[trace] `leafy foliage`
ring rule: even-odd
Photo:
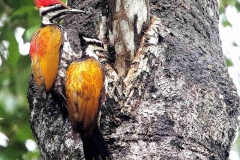
[[[220,14],[224,14],[225,12],[226,7],[230,5],[231,6],[235,6],[238,10],[239,12],[240,10],[240,2],[237,0],[220,0]]]
[[[28,80],[31,74],[30,59],[28,55],[21,55],[19,50],[20,44],[18,38],[20,33],[16,32],[20,27],[25,30],[21,38],[22,44],[30,41],[33,34],[40,26],[40,17],[33,0],[21,0],[17,1],[9,0],[0,1],[0,76],[0,146],[0,160],[24,159],[26,160],[39,159],[40,155],[39,150],[27,145],[28,140],[34,140],[30,127],[29,118],[29,114],[27,98]],[[3,138],[1,137],[2,133],[8,137],[7,145],[4,145]],[[26,48],[24,52],[28,53],[29,48]]]
[[[24,56],[19,53],[19,45],[15,37],[16,33],[16,29],[19,27],[25,28],[25,36],[23,37],[25,41],[29,41],[36,28],[40,27],[40,19],[39,14],[34,5],[33,0],[22,0],[18,1],[6,0],[4,1],[0,1],[0,62],[2,62],[0,69],[0,128],[0,132],[5,134],[9,139],[6,147],[0,145],[0,160],[25,159],[38,159],[40,155],[38,150],[30,151],[27,148],[25,144],[27,139],[34,139],[32,135],[29,122],[28,109],[28,104],[26,95],[28,87],[28,79],[31,73],[30,62],[29,56]]]
[[[229,6],[235,6],[238,11],[240,11],[240,1],[236,0],[220,0],[220,14],[222,14],[224,18],[223,18],[222,22],[221,22],[224,27],[229,26],[231,26],[231,22],[230,24],[226,17],[225,14],[226,8]]]

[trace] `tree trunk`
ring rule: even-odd
[[[98,37],[108,45],[109,54],[112,58],[111,62],[105,64],[107,88],[107,98],[101,110],[100,128],[108,144],[114,159],[169,159],[173,160],[200,159],[228,159],[230,147],[235,135],[236,127],[238,126],[237,117],[239,110],[239,101],[235,87],[228,73],[219,38],[218,21],[218,5],[217,0],[207,1],[153,0],[114,0],[110,1],[102,0],[70,0],[68,5],[88,11],[86,15],[74,16],[66,20],[64,24],[68,31],[72,47],[77,52],[81,49],[77,36],[79,31],[88,36],[94,38]],[[78,138],[74,140],[69,119],[65,123],[62,118],[62,112],[57,104],[49,93],[46,100],[39,98],[38,91],[34,89],[34,81],[30,79],[28,98],[30,106],[30,120],[33,133],[37,141],[43,159],[79,159],[84,156],[82,150],[82,141]]]

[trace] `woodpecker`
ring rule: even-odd
[[[69,15],[83,13],[85,12],[81,10],[72,9],[59,0],[34,0],[35,3],[40,13],[41,19],[42,17],[41,23],[41,27],[37,30],[32,38],[30,48],[30,56],[32,63],[32,67],[34,79],[36,83],[38,89],[43,98],[46,98],[46,93],[52,90],[52,87],[56,77],[58,69],[60,57],[61,57],[61,50],[64,40],[64,29],[59,23],[62,19]]]
[[[74,131],[80,133],[82,138],[85,157],[87,160],[98,159],[101,157],[101,159],[106,159],[107,156],[110,160],[110,153],[105,141],[98,127],[97,122],[99,113],[101,106],[105,99],[105,92],[104,83],[105,75],[100,60],[107,56],[103,55],[104,51],[105,51],[101,42],[97,40],[88,38],[80,34],[79,37],[81,41],[82,50],[82,55],[80,59],[78,59],[71,63],[66,72],[66,80],[65,87],[66,91],[67,107],[69,115],[70,120],[72,124]]]
[[[82,50],[78,53],[74,53],[68,40],[67,32],[65,32],[63,27],[59,25],[59,21],[68,15],[73,14],[83,13],[83,11],[70,8],[59,0],[34,0],[42,18],[42,23],[41,28],[37,30],[31,41],[30,54],[32,61],[33,74],[38,88],[43,97],[46,97],[46,93],[52,90],[54,94],[61,96],[60,101],[66,102],[66,105],[72,126],[75,133],[80,133],[83,143],[84,154],[86,159],[105,159],[110,157],[110,153],[105,141],[98,127],[97,122],[100,108],[105,99],[104,78],[104,71],[100,62],[104,54],[101,54],[105,51],[101,41],[85,37],[80,34],[79,37],[81,41]]]

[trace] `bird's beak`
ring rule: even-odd
[[[87,13],[85,11],[76,9],[71,9],[71,8],[65,11],[66,14],[74,14]]]

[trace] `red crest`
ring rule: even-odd
[[[34,0],[35,4],[36,4],[37,8],[48,6],[55,4],[64,4],[64,3],[60,1],[62,0]]]

